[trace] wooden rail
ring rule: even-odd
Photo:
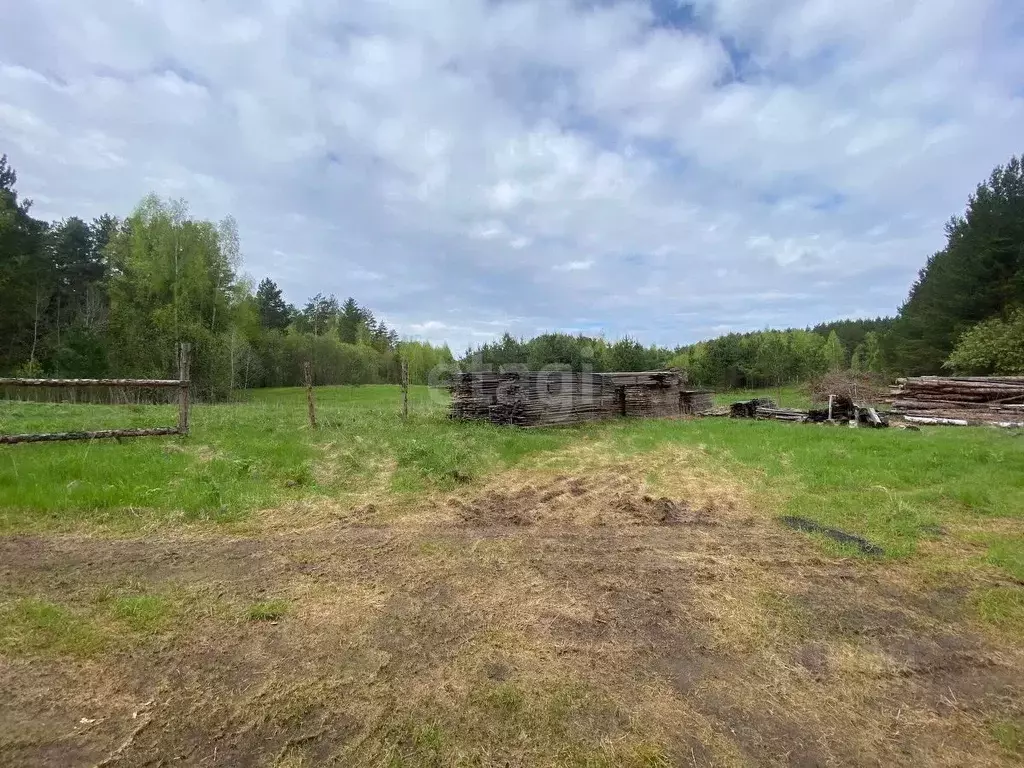
[[[61,433],[28,434],[16,435],[0,435],[0,444],[9,444],[47,442],[85,440],[112,438],[123,438],[176,435],[182,432],[176,427],[160,428],[117,429],[93,431],[81,431]]]
[[[84,387],[88,386],[109,387],[162,388],[177,388],[189,383],[187,381],[177,380],[121,379],[46,379],[24,378],[0,378],[0,386],[23,387]]]
[[[173,380],[151,379],[49,379],[27,378],[0,378],[0,387],[42,387],[55,388],[91,387],[178,388],[179,419],[177,427],[138,428],[9,435],[0,434],[0,445],[8,444],[49,442],[176,435],[188,435],[190,427],[190,344],[181,343],[178,352],[179,378]]]

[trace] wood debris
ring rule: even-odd
[[[1024,426],[1024,376],[1002,377],[943,377],[929,376],[898,379],[890,393],[893,412],[914,423],[960,425],[985,425],[1009,427]]]
[[[624,416],[652,418],[665,418],[702,413],[713,408],[712,392],[685,389],[685,375],[677,370],[662,371],[609,373],[578,373],[563,371],[522,372],[518,371],[459,373],[451,381],[452,402],[450,416],[456,419],[489,421],[493,423],[523,426],[547,426],[603,420]]]
[[[769,398],[761,398],[733,403],[730,407],[730,415],[734,418],[749,418],[804,423],[846,423],[854,426],[861,424],[875,428],[883,428],[889,426],[889,422],[873,408],[856,404],[847,396],[831,395],[828,408],[805,410],[780,408]]]

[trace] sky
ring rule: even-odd
[[[520,337],[558,330],[675,346],[724,333],[895,313],[926,258],[944,245],[944,224],[997,164],[1024,150],[1024,4],[1016,0],[634,0],[349,0],[327,3],[310,0],[29,0],[0,8],[0,140],[38,217],[125,215],[149,192],[187,200],[194,216],[216,220],[232,214],[239,224],[246,273],[257,281],[269,275],[298,306],[317,292],[355,297],[404,336],[451,343],[456,353],[508,331]]]

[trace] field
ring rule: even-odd
[[[392,766],[1018,765],[1024,747],[1024,436],[992,429],[871,430],[733,420],[625,421],[562,429],[518,430],[447,421],[443,395],[416,388],[407,424],[399,416],[397,388],[319,389],[320,430],[305,426],[305,395],[299,390],[259,391],[243,404],[197,406],[189,438],[0,447],[0,765],[365,765]],[[173,408],[0,403],[0,432],[174,424]],[[864,538],[882,554],[784,525],[782,517],[799,517]]]

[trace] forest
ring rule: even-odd
[[[427,383],[432,369],[455,362],[449,347],[403,339],[356,299],[317,294],[300,307],[288,303],[270,277],[256,284],[243,274],[240,237],[233,218],[214,223],[193,218],[185,202],[146,197],[125,219],[107,214],[88,222],[74,216],[50,223],[31,216],[31,201],[18,194],[16,173],[5,156],[0,157],[0,374],[66,377],[158,377],[173,374],[177,340],[193,344],[192,375],[199,397],[222,400],[235,390],[301,384],[301,362],[312,360],[316,382],[327,384],[392,383],[398,381],[401,359],[407,359],[413,383]],[[849,369],[888,376],[944,373],[1001,374],[1024,371],[1024,168],[1016,156],[976,187],[964,210],[946,223],[946,247],[928,258],[895,317],[831,322],[804,329],[767,330],[726,336],[674,348],[647,346],[629,337],[617,341],[551,332],[526,341],[509,335],[463,353],[462,367],[518,366],[533,369],[556,365],[578,370],[642,370],[673,366],[688,370],[692,383],[717,388],[770,386],[805,381],[830,370]]]
[[[192,377],[199,397],[221,400],[237,389],[301,384],[303,361],[313,361],[315,381],[327,384],[357,384],[399,381],[401,357],[408,359],[411,381],[426,384],[428,371],[453,359],[448,347],[398,339],[397,333],[355,300],[317,294],[299,308],[285,302],[279,287],[269,278],[255,286],[242,275],[241,245],[236,225],[231,217],[217,223],[192,218],[185,203],[147,196],[126,219],[105,214],[89,223],[76,216],[51,223],[32,218],[30,201],[17,196],[17,175],[5,156],[0,159],[0,373],[33,376],[97,378],[107,376],[150,378],[173,375],[178,340],[192,343]]]

